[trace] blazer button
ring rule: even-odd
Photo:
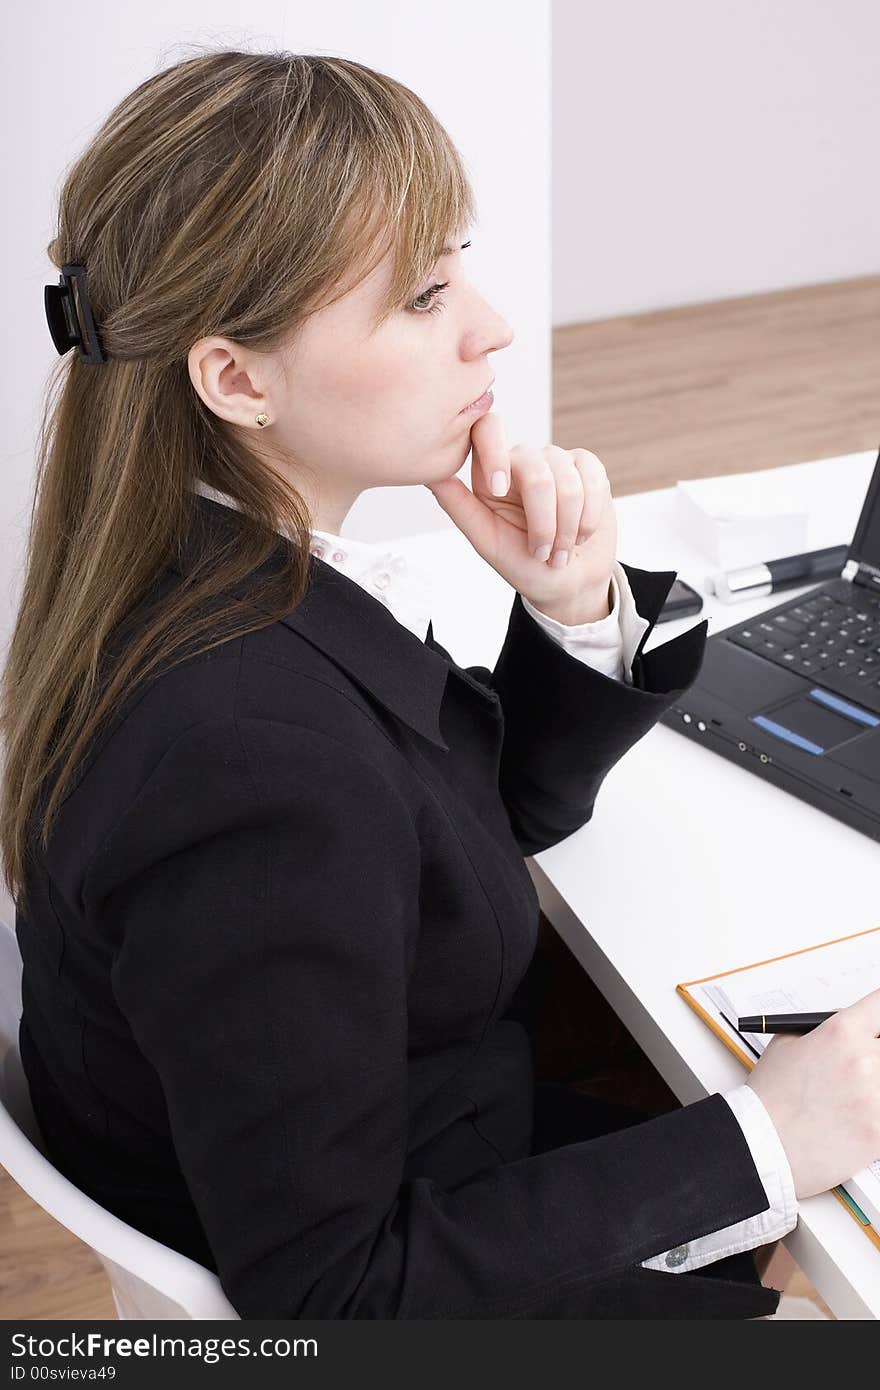
[[[687,1260],[689,1253],[689,1245],[683,1244],[670,1250],[665,1257],[665,1262],[668,1267],[673,1268],[680,1266]]]

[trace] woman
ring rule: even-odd
[[[534,1082],[527,994],[540,914],[524,858],[561,840],[589,820],[603,776],[696,678],[705,646],[705,622],[646,655],[641,651],[675,576],[618,564],[613,503],[602,463],[585,450],[507,448],[497,416],[460,409],[492,381],[487,355],[511,341],[509,327],[466,280],[458,236],[473,222],[473,202],[457,153],[425,105],[401,84],[348,60],[304,55],[207,52],[154,75],[120,103],[66,178],[51,258],[68,276],[46,294],[61,388],[43,433],[25,582],[4,676],[2,848],[24,966],[21,1055],[50,1157],[80,1187],[129,1222],[212,1268],[243,1318],[759,1316],[775,1309],[778,1293],[761,1285],[752,1253],[793,1227],[797,1199],[840,1181],[878,1152],[877,994],[803,1039],[777,1039],[741,1088],[653,1117]],[[425,484],[483,557],[516,591],[496,668],[461,668],[435,640],[416,581],[340,531],[351,504],[367,486]],[[454,476],[473,446],[473,493]]]

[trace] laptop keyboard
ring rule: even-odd
[[[815,677],[818,684],[876,713],[880,713],[880,595],[841,578],[823,586],[821,592],[806,595],[791,605],[750,621],[727,639],[771,661],[808,677]]]

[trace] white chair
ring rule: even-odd
[[[45,1155],[43,1141],[31,1105],[29,1089],[20,1061],[18,1039],[21,1008],[22,963],[15,932],[6,922],[0,921],[0,1163],[26,1194],[58,1222],[95,1251],[108,1276],[118,1317],[124,1320],[215,1320],[240,1319],[224,1294],[218,1278],[207,1268],[135,1229],[92,1200],[59,1172]]]

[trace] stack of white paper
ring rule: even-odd
[[[785,468],[681,481],[677,482],[675,492],[677,524],[684,538],[703,553],[709,562],[720,569],[727,570],[809,550],[809,512],[791,499],[802,494],[802,490],[794,493]]]

